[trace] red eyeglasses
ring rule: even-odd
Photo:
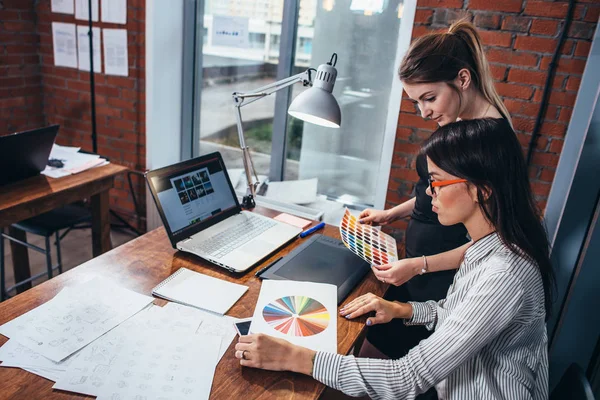
[[[439,187],[446,186],[458,183],[467,182],[467,180],[465,179],[459,179],[440,181],[432,181],[431,177],[428,178],[430,192],[434,195],[438,195],[434,188]]]

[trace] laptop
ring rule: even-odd
[[[53,125],[47,127],[20,132],[0,137],[0,185],[4,185],[38,175],[46,167],[50,153],[59,129],[59,125]]]
[[[191,253],[233,272],[244,272],[296,237],[302,230],[297,227],[254,213],[242,210],[230,180],[220,153],[217,152],[148,172],[145,177],[172,245],[176,249]]]

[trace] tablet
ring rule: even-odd
[[[370,265],[345,247],[342,241],[331,237],[320,235],[312,235],[309,239],[273,265],[268,270],[261,274],[261,279],[291,280],[333,284],[337,286],[338,306],[370,270]]]

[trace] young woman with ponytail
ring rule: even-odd
[[[406,93],[419,108],[423,118],[434,120],[441,126],[460,120],[483,118],[494,118],[502,120],[506,125],[508,134],[514,135],[509,114],[495,89],[480,37],[473,25],[463,20],[453,24],[447,32],[429,34],[416,39],[411,46],[400,67],[399,76]],[[386,225],[398,219],[411,217],[405,236],[406,259],[372,269],[379,280],[392,285],[385,296],[386,301],[414,301],[439,300],[445,296],[466,250],[471,245],[465,227],[461,224],[442,226],[432,208],[431,199],[425,192],[428,185],[428,173],[425,155],[419,155],[415,163],[419,177],[413,198],[393,208],[386,210],[365,209],[359,217],[363,224]],[[382,358],[399,358],[432,333],[423,327],[407,327],[400,319],[381,326],[376,319],[367,322],[371,324],[361,350],[360,356]]]

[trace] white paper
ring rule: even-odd
[[[109,75],[128,76],[128,59],[127,36],[127,30],[123,29],[111,29],[103,28],[103,35],[104,56],[105,64],[105,74]]]
[[[88,0],[75,0],[75,17],[76,19],[89,21],[89,5]],[[92,0],[92,21],[97,22],[98,20],[98,0]]]
[[[0,326],[0,333],[30,348],[53,361],[59,362],[104,334],[151,303],[154,299],[120,287],[108,280],[96,277],[90,281],[70,288],[69,292],[61,296],[57,296],[53,299],[21,316]]]
[[[31,368],[23,368],[24,370],[49,380],[55,382],[64,374],[64,371],[53,369]]]
[[[74,14],[74,4],[73,0],[52,0],[51,3],[51,11],[57,13],[70,14]]]
[[[318,351],[337,353],[337,289],[335,285],[305,282],[263,280],[259,297],[255,309],[250,330],[254,333],[262,333],[286,340],[294,344]]]
[[[245,17],[234,17],[219,15],[213,15],[212,34],[212,46],[219,46],[243,48],[249,48],[249,18]]]
[[[248,287],[208,276],[197,272],[182,268],[176,272],[177,275],[167,283],[156,290],[152,294],[186,305],[199,308],[221,314],[225,314],[248,289]]]
[[[2,360],[0,367],[16,367],[23,368],[44,369],[66,371],[73,358],[70,357],[61,362],[55,362],[45,357],[31,349],[21,344],[15,340],[8,340],[0,349],[0,360]]]
[[[155,332],[138,330],[133,332],[119,345],[120,349],[113,364],[107,372],[106,384],[101,387],[97,399],[156,399],[160,398],[194,400],[209,398],[217,360],[217,354],[221,339],[213,336],[203,336],[191,334],[178,334],[162,331]]]
[[[98,166],[105,165],[107,162],[98,155],[94,154],[78,153],[78,148],[67,147],[54,144],[50,153],[49,159],[55,159],[59,160],[63,163],[63,167],[59,168],[47,166],[41,173],[52,178],[58,178],[82,171],[86,169]]]
[[[233,188],[235,189],[237,186],[243,173],[244,173],[244,170],[240,168],[236,168],[232,169],[228,169],[227,172]]]
[[[53,48],[55,66],[61,66],[77,68],[77,57],[76,40],[75,25],[68,23],[52,22]]]
[[[172,312],[186,313],[190,310],[193,310],[201,316],[202,321],[201,325],[197,328],[196,333],[201,335],[216,336],[221,338],[218,360],[222,358],[233,340],[237,334],[233,324],[237,321],[237,319],[229,316],[222,316],[171,302],[168,302],[163,308]]]
[[[269,182],[267,191],[265,197],[282,202],[297,204],[307,204],[316,201],[317,197],[317,192],[318,178],[312,178],[312,179],[289,181],[273,182]]]
[[[122,24],[126,24],[127,14],[127,0],[101,0],[101,16],[102,22]]]
[[[167,309],[155,306],[149,306],[108,333],[92,343],[78,353],[62,378],[56,382],[53,388],[80,393],[93,396],[97,396],[100,392],[100,388],[105,386],[109,370],[116,367],[121,343],[125,343],[136,331],[153,332],[163,331],[178,334],[194,335],[202,322],[201,317],[202,312],[188,307],[184,309]]]
[[[90,67],[89,40],[88,34],[89,30],[89,26],[83,26],[77,25],[78,58],[80,70],[89,71]],[[94,27],[92,29],[93,37],[94,71],[100,74],[102,66],[100,42],[100,28]]]

